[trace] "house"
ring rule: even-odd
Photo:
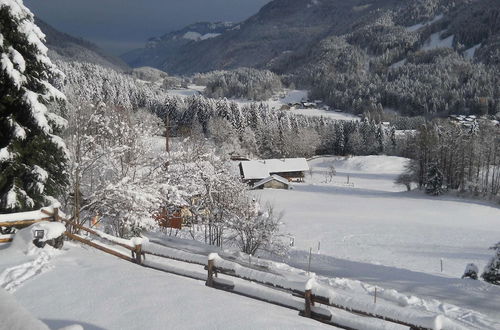
[[[275,174],[257,182],[253,185],[252,189],[256,190],[257,189],[263,189],[267,188],[276,189],[286,189],[286,190],[290,189],[290,184],[288,180],[278,175]]]
[[[302,181],[305,175],[305,172],[309,170],[309,166],[305,158],[285,158],[283,159],[270,159],[260,160],[242,161],[239,165],[240,173],[243,181],[252,185],[273,175],[277,175],[290,181]]]

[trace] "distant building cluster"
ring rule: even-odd
[[[486,117],[479,117],[475,115],[450,115],[449,118],[452,122],[465,128],[472,128],[482,123],[486,123],[489,122],[494,125],[498,127],[500,127],[500,121],[495,119],[490,119]]]

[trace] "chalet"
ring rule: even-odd
[[[267,188],[276,189],[286,189],[286,190],[290,189],[290,184],[288,180],[278,175],[275,174],[257,182],[253,185],[252,189],[256,190],[257,189],[263,189]]]
[[[308,164],[305,158],[286,158],[284,159],[270,159],[260,160],[244,161],[240,162],[239,167],[242,180],[252,185],[273,175],[277,175],[289,181],[302,181],[305,175],[305,172],[309,170]]]

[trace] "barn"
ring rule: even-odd
[[[242,161],[239,165],[240,173],[243,181],[253,185],[256,183],[273,175],[277,175],[289,181],[303,181],[305,174],[305,172],[309,170],[309,166],[305,158],[285,158],[281,159],[270,159],[260,160]]]

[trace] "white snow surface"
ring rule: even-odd
[[[439,15],[438,15],[431,20],[426,22],[416,24],[412,26],[406,27],[406,30],[410,32],[414,32],[419,30],[424,27],[430,25],[435,22],[443,18],[444,16],[445,15],[441,14]]]
[[[309,161],[314,175],[303,184],[296,184],[293,191],[264,191],[255,193],[264,199],[275,201],[277,209],[285,209],[285,231],[295,234],[296,245],[285,260],[287,264],[249,257],[240,253],[232,254],[199,243],[172,238],[162,240],[159,235],[149,236],[149,241],[143,242],[143,250],[196,262],[191,264],[150,256],[146,259],[149,266],[202,280],[206,272],[202,268],[210,252],[217,266],[232,270],[241,276],[293,289],[304,290],[307,282],[315,294],[328,298],[330,302],[416,322],[438,329],[500,329],[500,288],[483,282],[460,278],[467,263],[473,262],[482,267],[492,255],[487,247],[497,242],[500,232],[498,207],[489,204],[446,196],[433,198],[414,192],[409,193],[391,183],[409,160],[400,157],[370,156],[366,157],[319,157]],[[111,328],[130,329],[141,323],[141,328],[164,328],[166,324],[176,324],[177,328],[237,328],[319,328],[322,324],[298,317],[296,312],[205,287],[203,282],[142,268],[89,248],[67,243],[63,253],[49,249],[25,249],[32,236],[21,233],[8,248],[0,247],[0,287],[9,290],[32,313],[53,328],[79,323],[85,328]],[[303,302],[264,287],[233,279],[236,291],[277,301],[288,306],[303,306]],[[355,319],[349,314],[332,311],[339,323],[361,329],[385,328],[370,319]],[[325,174],[333,163],[337,171],[336,182],[325,183]],[[310,274],[306,273],[309,247],[314,247]],[[444,260],[444,273],[439,273],[440,258]],[[375,287],[377,291],[377,304],[372,304]],[[344,186],[348,176],[353,186]],[[242,322],[250,314],[253,322]],[[321,241],[321,255],[315,248]],[[135,283],[124,290],[123,283]],[[129,303],[132,296],[135,304]]]
[[[138,266],[102,253],[102,252],[70,243],[66,243],[65,252],[52,261],[53,267],[50,272],[43,273],[17,289],[14,294],[18,301],[31,313],[42,320],[51,328],[59,328],[79,323],[84,329],[198,329],[202,328],[215,329],[312,329],[335,329],[330,326],[297,316],[298,312],[206,287],[204,281],[190,279]],[[167,263],[167,268],[173,269],[177,265]],[[0,258],[0,267],[3,266],[4,258]],[[205,270],[197,266],[205,276]]]
[[[15,298],[4,290],[0,288],[0,313],[1,327],[2,329],[19,330],[49,330],[48,326],[39,320],[33,317],[30,312],[25,309],[22,305],[17,302]]]
[[[57,238],[64,234],[66,230],[66,229],[65,225],[59,222],[54,222],[42,221],[31,226],[31,231],[34,238],[34,235],[35,231],[39,230],[43,230],[44,232],[44,237],[39,241],[45,241]]]
[[[475,45],[472,47],[466,50],[465,50],[463,54],[465,58],[469,59],[473,59],[478,48],[480,48],[482,44],[481,43],[476,45]]]
[[[54,207],[60,207],[60,204],[55,204],[51,206],[43,208],[39,210],[23,212],[6,214],[0,214],[0,222],[12,222],[24,220],[36,220],[48,217],[50,216],[41,211],[43,210],[53,214]],[[59,212],[60,216],[66,216],[60,210]]]
[[[197,32],[189,31],[185,33],[182,38],[195,41],[205,40],[217,37],[218,36],[222,34],[218,33],[209,33],[203,34],[203,35]]]
[[[449,36],[444,39],[441,38],[441,35],[446,31],[441,31],[433,34],[425,41],[421,48],[421,50],[431,50],[439,48],[453,48],[453,43],[454,35]]]
[[[307,268],[309,248],[313,247],[311,270],[321,276],[350,278],[397,291],[408,296],[418,295],[431,301],[428,306],[454,311],[456,307],[445,307],[449,304],[456,305],[483,313],[499,321],[500,317],[495,306],[500,306],[500,288],[481,281],[465,280],[460,279],[467,264],[473,262],[481,269],[486,265],[492,254],[488,248],[497,242],[500,235],[500,210],[497,205],[450,196],[431,197],[419,192],[406,192],[404,187],[395,185],[393,181],[404,168],[407,160],[403,158],[382,156],[316,158],[309,162],[313,172],[313,178],[306,174],[305,183],[295,184],[293,190],[265,190],[252,192],[263,200],[273,202],[277,211],[284,210],[284,231],[294,235],[296,247],[290,252],[288,262],[293,267]],[[329,168],[333,163],[338,174],[332,182],[325,183]],[[468,318],[471,323],[482,323],[480,314],[471,314]],[[442,258],[444,268],[442,274],[439,266]],[[321,251],[317,249],[319,242]]]

